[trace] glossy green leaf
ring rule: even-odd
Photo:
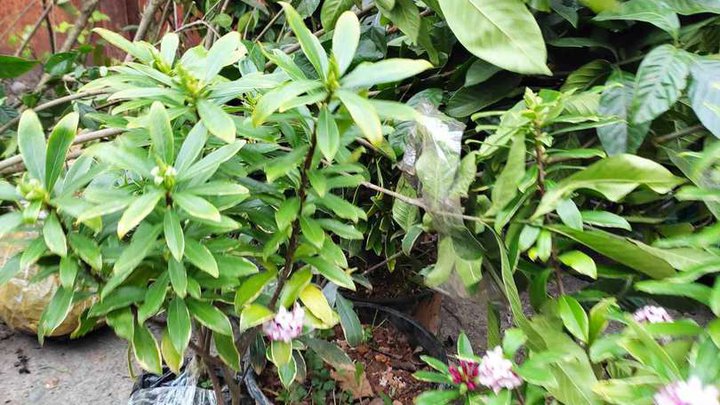
[[[185,255],[192,264],[201,270],[216,278],[219,276],[219,272],[216,260],[215,259],[210,251],[206,246],[191,238],[187,237],[185,239]]]
[[[152,105],[148,117],[148,128],[152,144],[152,149],[161,159],[165,164],[171,164],[174,159],[174,135],[167,111],[161,102],[155,101]]]
[[[200,301],[193,299],[188,299],[186,303],[191,315],[196,319],[204,326],[215,332],[232,337],[232,327],[228,318],[223,312],[211,303]]]
[[[31,60],[9,55],[0,55],[0,79],[11,79],[22,75],[33,69],[39,62],[35,60]]]
[[[211,101],[204,99],[199,99],[196,105],[201,119],[204,126],[209,132],[227,143],[231,143],[235,140],[236,132],[235,124],[230,115],[219,106]]]
[[[570,199],[566,199],[559,202],[557,206],[556,211],[562,222],[567,226],[577,230],[583,230],[583,223],[581,214],[575,203]]]
[[[621,216],[605,211],[581,211],[581,214],[583,222],[595,226],[613,228],[621,229],[630,231],[632,228],[629,222]]]
[[[61,285],[66,288],[71,289],[74,287],[75,282],[79,269],[79,265],[76,258],[72,256],[66,256],[61,258],[59,268],[59,276]]]
[[[57,215],[53,212],[51,212],[46,219],[43,228],[43,236],[48,249],[59,256],[64,257],[67,255],[67,244],[66,237]]]
[[[56,125],[48,138],[47,153],[45,165],[45,186],[46,190],[52,190],[57,180],[64,169],[66,156],[71,144],[75,138],[79,117],[78,113],[70,113],[62,118]]]
[[[712,59],[703,59],[695,63],[691,69],[691,80],[688,90],[688,94],[693,110],[704,126],[717,137],[720,138],[720,112],[717,110],[720,105],[720,79],[718,79],[720,72],[720,61]]]
[[[280,2],[285,14],[287,22],[294,33],[298,41],[303,52],[314,67],[320,77],[324,78],[328,71],[328,57],[320,42],[305,25],[302,19],[295,9],[288,3]]]
[[[332,45],[333,55],[337,64],[340,75],[344,74],[347,69],[350,65],[354,57],[359,44],[360,34],[360,25],[357,16],[352,11],[344,11],[337,20],[332,39]],[[324,22],[321,13],[321,20]],[[334,3],[331,1],[324,3]],[[322,9],[325,10],[325,5]]]
[[[336,24],[341,15],[353,6],[353,0],[327,0],[322,2],[320,17],[323,27],[327,31],[331,30]]]
[[[317,140],[317,144],[324,157],[329,161],[332,162],[338,150],[340,142],[340,136],[338,128],[332,113],[328,111],[327,107],[322,107],[319,114],[318,119],[316,132]]]
[[[171,67],[175,59],[177,50],[179,46],[179,36],[175,33],[171,32],[164,35],[161,41],[160,48],[160,56],[164,63]]]
[[[22,113],[18,126],[17,136],[18,148],[28,173],[34,178],[45,184],[46,151],[44,131],[40,122],[36,114],[33,110],[27,110]]]
[[[341,83],[344,88],[368,88],[375,85],[400,81],[418,74],[428,69],[432,68],[432,64],[424,60],[406,59],[395,58],[393,59],[387,59],[373,63],[364,62],[359,65],[342,79]]]
[[[257,326],[273,318],[276,315],[271,310],[264,306],[259,304],[251,304],[243,308],[242,312],[240,313],[239,328],[241,332],[253,327]]]
[[[360,345],[363,341],[363,333],[362,326],[358,317],[354,310],[351,302],[343,297],[339,293],[336,297],[335,306],[340,319],[340,323],[343,330],[343,335],[350,346],[354,347]]]
[[[169,334],[167,328],[163,333],[160,346],[162,357],[164,362],[173,373],[178,374],[181,372],[181,368],[183,364],[184,359],[182,354],[177,351],[172,342]]]
[[[625,121],[617,123],[598,127],[597,132],[604,149],[610,156],[622,153],[635,153],[643,142],[649,129],[649,124],[636,124],[630,121],[630,111],[635,93],[635,78],[627,73],[621,72],[612,74],[606,83],[606,88],[601,95],[598,114],[608,117],[615,117]]]
[[[650,52],[643,60],[638,70],[635,87],[635,95],[632,102],[631,111],[632,122],[641,123],[651,121],[672,107],[678,99],[686,86],[689,72],[690,57],[683,51],[671,45],[661,45]]]
[[[193,217],[207,220],[220,223],[221,217],[220,213],[215,206],[203,198],[186,192],[173,193],[173,201],[186,212]]]
[[[354,291],[355,287],[354,283],[351,277],[339,267],[318,257],[313,258],[303,258],[304,261],[312,266],[321,274],[329,280],[341,287],[350,289]]]
[[[159,312],[165,300],[169,282],[169,277],[166,272],[159,277],[148,287],[143,304],[138,309],[137,316],[138,322],[142,323]]]
[[[241,371],[240,360],[240,356],[235,345],[233,337],[224,335],[223,334],[213,333],[212,335],[215,348],[222,360],[235,371]]]
[[[75,291],[71,288],[67,288],[60,286],[56,291],[43,311],[38,322],[38,339],[42,343],[45,336],[50,335],[66,318],[69,314],[72,307],[72,303]]]
[[[504,69],[520,73],[551,75],[546,65],[547,53],[541,32],[536,21],[523,2],[519,0],[494,1],[490,0],[458,0],[450,2],[444,1],[439,3],[448,24],[459,40],[467,49],[478,57]]]
[[[665,31],[674,37],[677,37],[680,26],[679,19],[673,10],[663,2],[659,2],[652,0],[631,0],[627,2],[620,3],[618,7],[600,13],[594,19],[597,21],[622,20],[647,22]]]
[[[174,347],[179,354],[184,354],[191,337],[192,325],[189,311],[183,299],[179,298],[174,298],[168,305],[167,321],[169,337]]]
[[[319,249],[323,247],[324,242],[325,238],[325,234],[321,226],[314,219],[304,216],[300,216],[299,222],[301,229],[303,237],[305,238],[312,244]]]
[[[579,273],[585,275],[594,279],[597,278],[597,269],[594,261],[591,257],[580,251],[574,250],[562,254],[558,256],[560,262],[572,268]]]
[[[241,43],[241,34],[235,31],[230,31],[216,41],[208,51],[205,69],[205,81],[209,81],[216,77],[223,67],[227,66],[235,62],[241,57],[244,52],[244,48]],[[237,50],[240,46],[243,52]]]
[[[177,262],[182,261],[184,253],[185,243],[183,230],[176,212],[172,208],[168,208],[165,213],[164,217],[163,226],[166,243],[171,253]]]
[[[669,192],[683,181],[661,165],[651,160],[628,154],[621,154],[601,160],[574,174],[565,178],[546,192],[532,217],[536,218],[552,211],[561,201],[566,196],[577,189],[591,189],[604,195],[609,201],[618,202],[640,185],[645,185],[657,193],[663,194]]]
[[[143,369],[157,375],[162,375],[162,362],[160,350],[157,342],[150,331],[143,325],[138,324],[135,326],[132,344],[133,351],[138,362]]]
[[[265,122],[269,116],[279,109],[285,103],[307,92],[320,88],[323,83],[313,80],[301,80],[291,82],[276,88],[264,94],[257,103],[252,114],[252,122],[254,126],[259,126]]]
[[[136,198],[133,201],[124,212],[117,225],[117,231],[118,237],[122,239],[126,234],[134,228],[153,211],[164,194],[162,190],[153,190]]]
[[[236,312],[240,313],[244,307],[254,302],[262,293],[264,289],[275,277],[275,273],[271,271],[265,271],[253,275],[244,280],[235,293],[234,303]]]
[[[312,284],[309,284],[300,292],[299,297],[302,302],[309,311],[326,324],[332,325],[336,322],[335,315],[323,293],[318,287]]]
[[[272,340],[270,347],[270,358],[276,366],[280,367],[286,364],[291,360],[292,354],[292,344],[290,343],[278,340]]]
[[[376,111],[372,104],[367,100],[350,91],[344,90],[338,90],[335,94],[347,109],[356,124],[366,138],[374,145],[380,145],[383,140],[382,130],[380,120]]]

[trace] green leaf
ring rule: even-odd
[[[74,295],[74,290],[71,288],[67,288],[60,286],[58,288],[48,304],[43,311],[38,322],[38,335],[41,345],[44,340],[44,336],[50,335],[57,327],[61,325],[72,309],[72,302]]]
[[[591,344],[598,338],[599,338],[609,322],[609,316],[610,310],[617,307],[616,299],[614,298],[607,298],[603,299],[591,308],[589,316],[589,339],[588,343]]]
[[[340,142],[340,136],[338,128],[332,113],[329,112],[327,107],[323,106],[320,111],[318,118],[316,133],[317,135],[317,144],[324,157],[329,161],[332,162],[338,150]]]
[[[394,58],[392,59],[387,59],[372,63],[366,62],[361,63],[341,80],[341,84],[343,88],[369,88],[375,85],[387,83],[397,82],[416,75],[428,69],[432,68],[432,63],[422,60]]]
[[[636,91],[631,105],[631,115],[633,123],[642,123],[651,121],[672,107],[678,99],[686,86],[689,73],[689,65],[690,59],[684,51],[667,44],[655,48],[644,58],[638,70],[635,87]]]
[[[183,299],[179,298],[175,298],[168,304],[167,327],[171,342],[179,354],[184,354],[187,347],[190,341],[192,328],[191,320],[189,311]]]
[[[303,52],[314,67],[320,77],[325,78],[328,71],[328,60],[327,55],[320,42],[305,25],[301,17],[289,3],[280,2],[285,14],[287,22],[294,33],[298,41]]]
[[[382,130],[380,120],[376,111],[372,104],[366,99],[352,92],[345,90],[337,90],[335,94],[347,109],[356,124],[363,134],[373,145],[377,146],[381,144],[384,139],[382,134]]]
[[[141,46],[129,41],[121,35],[112,31],[102,28],[94,28],[92,31],[96,33],[109,43],[114,46],[131,55],[144,62],[149,64],[153,62],[153,57],[151,53],[146,50]]]
[[[165,363],[171,371],[177,375],[181,372],[181,368],[183,364],[184,356],[178,352],[172,343],[167,328],[163,333],[160,346],[162,357]]]
[[[342,14],[353,6],[353,0],[327,0],[323,1],[320,16],[321,21],[324,29],[328,32],[335,27],[336,23]]]
[[[228,336],[232,336],[232,326],[227,316],[219,309],[212,304],[192,299],[188,299],[186,303],[189,310],[193,317],[198,320],[201,324],[215,332]]]
[[[75,232],[73,232],[68,235],[68,239],[70,246],[73,250],[82,260],[88,264],[95,270],[100,270],[102,267],[102,255],[99,247],[94,240]]]
[[[574,250],[561,254],[558,258],[562,263],[570,267],[579,273],[595,279],[597,278],[597,269],[595,263],[591,257],[580,251]]]
[[[483,60],[476,60],[468,69],[465,76],[465,82],[464,87],[470,87],[485,82],[496,74],[502,70],[502,69]]]
[[[219,272],[216,260],[215,259],[210,251],[206,246],[191,238],[187,237],[185,239],[185,255],[191,263],[201,270],[216,278],[219,276]]]
[[[299,297],[302,302],[310,312],[324,323],[330,325],[334,324],[336,322],[334,313],[331,308],[326,298],[318,287],[312,284],[309,284],[300,292]]]
[[[484,60],[504,69],[519,73],[530,74],[552,74],[546,65],[547,53],[540,29],[533,16],[521,0],[494,1],[490,0],[457,0],[452,2],[446,1],[439,2],[449,26],[458,39],[471,53]]]
[[[74,139],[76,134],[79,117],[77,113],[73,112],[62,118],[56,125],[50,135],[48,140],[46,161],[45,164],[45,186],[46,190],[51,191],[63,170],[68,150]]]
[[[279,340],[272,340],[270,348],[270,358],[276,366],[280,367],[287,364],[290,360],[292,356],[292,345],[290,342],[286,342]]]
[[[310,282],[313,276],[309,267],[304,267],[294,273],[285,284],[280,294],[279,303],[284,307],[288,308],[295,303],[300,293]]]
[[[621,154],[601,160],[589,166],[585,169],[567,177],[548,190],[541,200],[532,218],[537,218],[555,209],[562,199],[578,189],[590,189],[602,194],[610,201],[618,202],[640,185],[645,185],[657,193],[662,194],[669,192],[683,181],[661,165],[651,160],[628,154]]]
[[[304,343],[327,363],[333,367],[341,370],[349,367],[356,368],[348,355],[336,345],[327,341],[309,337],[301,339]]]
[[[565,326],[572,335],[583,342],[587,342],[589,333],[589,322],[588,317],[581,305],[573,298],[569,296],[563,295],[558,300],[558,308],[559,314]]]
[[[414,403],[417,405],[444,405],[452,403],[461,396],[460,391],[456,390],[432,390],[426,391],[421,394],[415,398]]]
[[[73,288],[79,270],[79,266],[76,258],[72,256],[66,256],[61,258],[59,268],[59,276],[61,285],[66,288],[71,289]]]
[[[514,199],[518,191],[518,185],[525,174],[525,157],[526,159],[525,133],[521,131],[515,135],[509,152],[506,165],[496,180],[491,192],[492,201],[493,203],[489,211],[488,215],[493,215],[501,210]]]
[[[663,0],[669,7],[679,14],[684,15],[690,15],[704,13],[711,13],[720,14],[720,1],[716,0]]]
[[[348,274],[339,267],[318,257],[313,258],[303,258],[302,260],[314,267],[317,271],[329,280],[341,287],[350,289],[354,291],[355,287],[353,280]]]
[[[109,326],[111,326],[117,336],[131,342],[133,338],[135,325],[135,317],[130,307],[127,307],[108,313],[105,318]]]
[[[128,232],[136,227],[146,217],[153,211],[164,194],[162,190],[153,190],[134,199],[132,202],[124,212],[117,225],[117,233],[119,238],[122,239]]]
[[[43,228],[43,236],[48,249],[59,256],[64,257],[67,255],[67,246],[66,237],[59,220],[55,213],[56,212],[51,212],[46,219]]]
[[[185,246],[184,235],[183,230],[176,212],[172,208],[168,208],[165,213],[164,217],[163,226],[166,243],[171,253],[177,262],[181,262],[183,257]]]
[[[151,107],[148,118],[148,128],[152,144],[153,151],[159,156],[164,163],[171,164],[174,159],[174,136],[171,124],[170,119],[164,106],[160,101],[154,101]]]
[[[610,71],[610,65],[607,61],[600,59],[596,59],[582,66],[571,73],[567,78],[561,88],[561,91],[566,92],[574,90],[577,91],[582,91],[587,90],[600,83],[598,82],[605,79]]]
[[[244,307],[254,302],[262,293],[265,287],[274,279],[276,274],[271,271],[266,271],[252,275],[245,280],[244,280],[240,286],[236,289],[234,303],[236,312],[240,313]]]
[[[196,104],[198,112],[204,126],[209,132],[227,143],[231,143],[235,140],[236,132],[235,124],[230,115],[222,109],[223,108],[208,100],[204,99],[199,99]]]
[[[184,180],[195,176],[202,175],[210,176],[213,172],[217,170],[220,165],[235,156],[241,148],[245,145],[246,141],[235,141],[235,142],[219,148],[207,155],[199,161],[193,164],[186,170],[179,173],[178,180]]]
[[[322,218],[324,219],[317,219],[316,222],[320,224],[322,228],[331,232],[340,237],[344,239],[353,240],[360,240],[364,239],[364,235],[353,226],[344,224],[336,220]]]
[[[177,50],[179,45],[179,36],[175,33],[171,32],[164,35],[161,41],[160,48],[160,56],[164,63],[171,67],[175,59]]]
[[[46,149],[44,132],[41,124],[36,114],[33,110],[27,109],[21,116],[18,126],[17,137],[18,147],[28,173],[34,178],[45,184]]]
[[[278,367],[278,376],[285,389],[289,390],[292,384],[295,380],[297,376],[298,372],[298,365],[295,356],[291,356],[290,360],[284,364]],[[300,355],[299,359],[303,359]]]
[[[362,326],[358,317],[353,308],[352,303],[339,294],[336,297],[335,306],[339,316],[341,325],[345,339],[351,347],[359,346],[363,340],[363,333]]]
[[[158,375],[162,375],[162,363],[160,351],[157,342],[150,331],[143,325],[135,324],[133,339],[132,343],[133,351],[138,362],[142,368],[154,374]]]
[[[242,312],[240,313],[239,328],[241,332],[261,324],[271,319],[275,316],[274,312],[262,305],[254,303],[243,308]]]
[[[321,249],[323,246],[325,238],[325,234],[321,226],[314,219],[304,216],[300,216],[299,222],[301,229],[301,234],[313,245],[319,249]]]
[[[630,231],[632,230],[630,223],[624,218],[616,214],[605,211],[581,211],[581,214],[583,222],[592,225],[602,227],[615,228]]]
[[[165,300],[166,295],[169,282],[169,278],[166,272],[159,277],[147,288],[143,304],[138,309],[137,316],[138,322],[143,323],[151,317],[157,314]]]
[[[224,335],[223,334],[213,333],[212,335],[216,350],[225,364],[226,364],[236,371],[241,371],[240,360],[240,356],[235,345],[233,337]]]
[[[618,7],[602,12],[593,19],[599,21],[621,20],[646,22],[654,25],[670,34],[673,38],[677,38],[680,27],[680,22],[674,11],[664,3],[651,0],[631,0],[627,2],[620,3]]]
[[[579,230],[583,230],[583,223],[581,214],[574,202],[570,199],[566,199],[559,202],[557,206],[556,211],[562,222],[567,226],[574,229]]]
[[[301,204],[300,199],[296,197],[292,197],[287,199],[282,202],[275,213],[275,220],[279,230],[283,230],[288,228],[297,218],[300,208]]]
[[[340,76],[345,72],[350,65],[354,57],[359,44],[360,34],[360,26],[357,15],[350,11],[345,11],[339,17],[333,33],[332,44],[333,55],[337,64]],[[324,26],[324,20],[321,13],[321,18]],[[327,1],[324,3],[333,3],[333,1]],[[322,9],[325,10],[325,4]]]
[[[402,250],[405,255],[410,256],[415,243],[419,237],[423,232],[422,226],[415,224],[407,229],[405,236],[403,238],[401,245]]]
[[[123,286],[104,296],[101,300],[92,306],[88,313],[92,317],[99,317],[105,315],[110,312],[127,307],[144,299],[146,293],[144,289],[133,286]]]
[[[191,216],[197,218],[204,219],[215,222],[221,222],[221,217],[220,213],[216,207],[206,200],[202,198],[187,192],[180,192],[172,194],[173,201],[181,208]]]
[[[597,133],[604,148],[609,155],[614,155],[622,153],[632,153],[636,152],[644,140],[649,128],[649,124],[635,124],[628,121],[635,91],[635,78],[630,74],[622,72],[612,74],[606,83],[606,88],[601,95],[598,113],[603,116],[620,118],[623,122],[597,127]]]
[[[208,137],[207,131],[202,122],[198,122],[189,132],[182,144],[175,160],[175,166],[174,166],[178,173],[184,172],[195,161],[202,151]]]
[[[33,69],[39,62],[34,60],[30,60],[14,56],[6,55],[0,55],[0,79],[11,79],[20,76]]]
[[[215,42],[209,50],[207,56],[205,70],[205,81],[208,82],[215,78],[222,68],[231,64],[238,60],[243,54],[237,49],[242,46],[241,41],[241,37],[239,33],[235,31],[230,31]]]
[[[646,280],[635,283],[636,290],[650,294],[676,296],[690,298],[699,302],[710,307],[710,299],[712,295],[712,288],[699,283],[687,283],[681,284],[652,280]]]
[[[473,351],[472,346],[468,337],[463,331],[458,337],[457,344],[457,352],[460,357],[471,359],[474,355]]]
[[[296,98],[302,94],[322,87],[322,82],[314,80],[299,80],[290,82],[274,89],[264,94],[257,103],[252,114],[252,122],[254,126],[259,126],[264,123],[269,116],[279,109],[282,105],[291,100]]]
[[[413,42],[417,42],[419,38],[421,27],[421,17],[418,8],[412,0],[396,0],[389,4],[375,3],[382,12],[382,14],[391,20],[394,24],[398,26],[403,33]],[[384,7],[395,4],[392,8]]]
[[[704,126],[717,137],[720,138],[720,111],[718,111],[720,104],[720,69],[720,61],[713,59],[702,59],[694,64],[691,69],[692,80],[688,89],[688,94],[693,110]]]
[[[183,298],[186,296],[187,290],[188,279],[186,270],[182,262],[171,258],[168,262],[168,269],[170,281],[174,291],[179,297]]]
[[[617,262],[656,279],[661,279],[673,276],[675,273],[674,269],[662,258],[656,256],[641,249],[635,244],[625,239],[603,231],[597,230],[592,230],[578,231],[571,228],[559,225],[554,225],[547,228],[554,232],[561,234],[576,241]]]

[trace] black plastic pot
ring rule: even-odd
[[[395,309],[373,303],[358,301],[353,301],[354,308],[362,323],[367,324],[376,324],[384,320],[390,322],[398,331],[406,336],[412,345],[422,347],[425,353],[442,361],[447,363],[447,357],[445,349],[439,340],[429,331],[416,321],[404,313]],[[262,392],[257,382],[255,373],[251,367],[248,367],[244,377],[245,385],[251,397],[255,400],[257,405],[272,405],[272,403]]]
[[[397,310],[402,312],[409,313],[415,309],[419,302],[432,296],[433,292],[432,290],[426,289],[412,295],[406,295],[394,297],[364,297],[355,295],[352,291],[344,291],[343,296],[352,301],[358,303],[365,303]]]

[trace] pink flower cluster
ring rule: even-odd
[[[504,357],[501,346],[497,346],[488,352],[483,357],[479,366],[479,382],[483,385],[491,389],[496,393],[500,392],[503,388],[510,389],[514,389],[522,384],[522,380],[512,370],[512,362]]]
[[[633,315],[634,320],[640,323],[649,323],[668,322],[672,322],[673,318],[669,315],[666,309],[661,307],[648,305],[641,308],[636,311]]]
[[[478,374],[479,364],[473,361],[463,360],[459,360],[459,367],[452,365],[449,368],[449,373],[451,374],[452,382],[457,385],[464,383],[469,390],[475,390],[478,386],[478,381],[479,373]]]
[[[282,307],[280,309],[272,320],[268,321],[263,324],[263,331],[270,340],[289,342],[301,334],[304,322],[305,312],[303,308],[296,304],[291,312]]]
[[[718,398],[720,392],[717,387],[710,385],[704,386],[701,380],[697,376],[692,376],[686,381],[676,381],[662,388],[654,397],[654,405],[720,405]]]
[[[459,385],[464,383],[469,390],[477,390],[481,385],[491,389],[496,393],[500,391],[504,388],[509,389],[513,389],[521,385],[523,381],[512,370],[512,362],[504,357],[501,346],[498,346],[487,352],[482,358],[480,363],[467,360],[459,360],[459,367],[451,364],[449,371],[453,384]]]

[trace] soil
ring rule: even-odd
[[[389,399],[394,405],[407,404],[412,404],[414,398],[424,391],[432,388],[432,385],[415,379],[411,376],[415,371],[428,369],[419,358],[420,348],[415,348],[410,345],[405,336],[389,323],[385,322],[377,326],[363,325],[364,330],[371,330],[372,336],[368,338],[366,342],[354,348],[349,346],[344,338],[342,330],[338,325],[334,330],[335,334],[334,343],[343,349],[356,364],[362,364],[364,369],[366,378],[373,395],[363,396],[362,403],[379,404],[383,403],[381,398]],[[284,391],[275,374],[275,368],[267,367],[259,379],[260,385],[267,388],[265,395]],[[370,394],[368,387],[363,384],[356,384],[357,390],[366,394]],[[309,393],[311,389],[309,382],[313,375],[307,375],[305,387]],[[296,404],[307,405],[312,404],[311,399],[307,398]],[[361,403],[359,401],[341,403]]]
[[[384,269],[378,269],[368,275],[368,278],[372,286],[372,290],[364,288],[360,286],[356,292],[345,295],[356,297],[361,300],[366,299],[370,300],[399,298],[418,297],[423,293],[429,291],[419,282],[414,282],[418,277],[416,273],[410,271],[402,268],[398,268],[392,272]]]

